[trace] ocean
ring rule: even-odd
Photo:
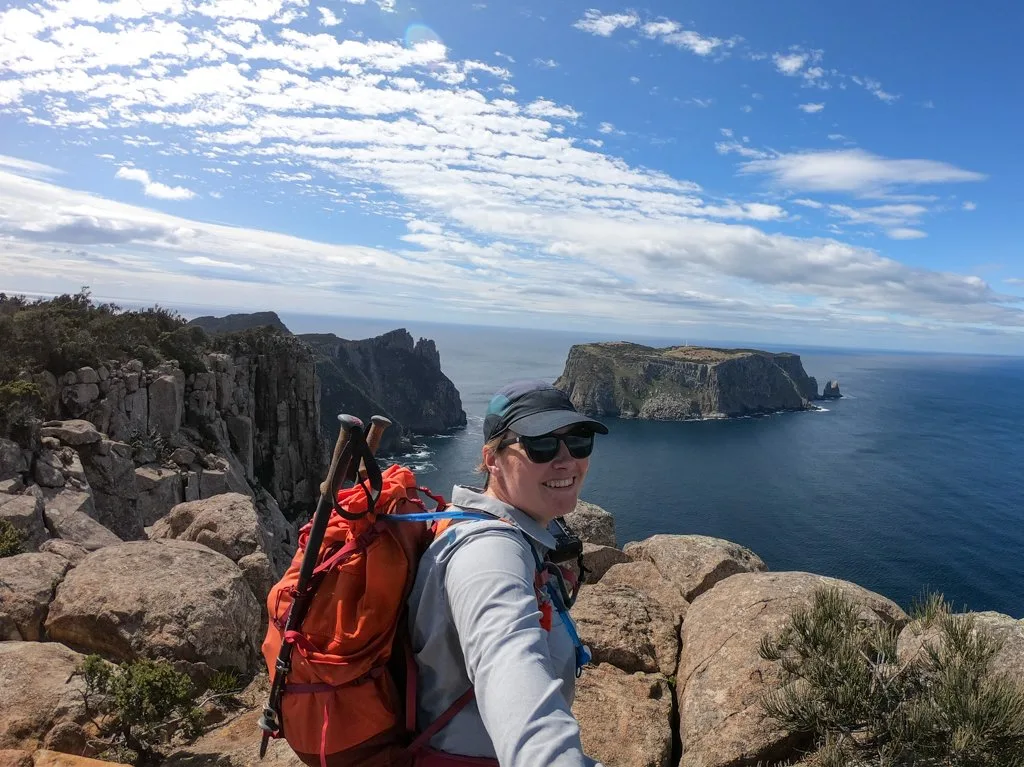
[[[614,514],[619,546],[659,533],[700,534],[732,540],[755,551],[772,571],[800,570],[850,580],[908,607],[926,591],[940,591],[956,610],[992,610],[1024,619],[1024,358],[763,347],[800,353],[805,370],[820,382],[838,378],[844,399],[822,403],[824,410],[724,421],[664,422],[606,419],[611,434],[599,438],[581,496]],[[293,332],[333,332],[345,338],[366,338],[401,326],[436,341],[444,371],[460,392],[469,427],[443,436],[418,438],[414,452],[394,458],[414,467],[423,482],[448,497],[454,483],[477,484],[483,414],[492,392],[510,380],[535,377],[554,382],[573,343],[628,337],[281,315]],[[683,341],[663,338],[628,338],[659,346]]]

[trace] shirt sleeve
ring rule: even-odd
[[[445,584],[469,679],[473,683],[478,710],[502,767],[602,767],[583,753],[578,724],[561,692],[561,679],[553,670],[533,583],[536,566],[528,545],[516,531],[492,531],[469,539],[454,552],[447,566]]]

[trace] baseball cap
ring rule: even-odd
[[[587,424],[595,433],[608,434],[608,429],[604,424],[578,412],[566,394],[543,380],[523,380],[510,383],[495,393],[490,401],[484,421],[483,432],[485,442],[509,429],[523,436],[541,436],[561,428],[576,424]]]

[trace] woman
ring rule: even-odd
[[[438,722],[460,697],[466,703],[430,740],[430,751],[420,757],[422,765],[499,765],[503,767],[601,767],[582,752],[578,725],[571,712],[580,647],[568,615],[551,609],[550,590],[537,584],[544,557],[556,545],[547,525],[574,509],[587,471],[595,433],[608,434],[605,425],[576,411],[567,395],[541,380],[512,383],[493,395],[485,419],[481,469],[486,475],[483,489],[456,485],[451,504],[483,518],[457,522],[435,540],[422,558],[409,602],[412,643],[419,670],[418,722]]]

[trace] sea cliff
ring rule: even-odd
[[[789,411],[816,409],[812,402],[819,398],[817,380],[807,374],[798,355],[790,353],[775,353],[751,349],[727,349],[687,346],[656,348],[628,342],[606,342],[572,346],[564,370],[554,385],[566,391],[576,407],[587,414],[654,420],[679,420],[735,417]]]

